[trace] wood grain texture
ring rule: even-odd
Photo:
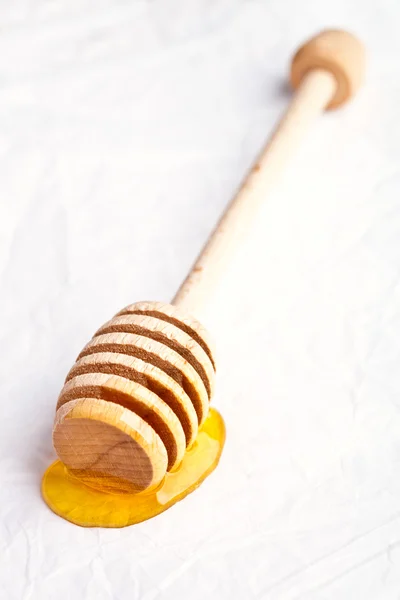
[[[156,317],[167,322],[171,323],[185,332],[202,347],[208,356],[215,371],[215,358],[216,352],[214,342],[206,329],[200,322],[191,315],[188,314],[177,306],[158,302],[140,302],[129,305],[120,311],[117,315],[132,314],[141,314]]]
[[[168,460],[167,451],[161,439],[151,426],[133,412],[116,404],[94,398],[81,398],[63,405],[57,412],[53,432],[53,442],[59,457],[73,475],[79,478],[89,485],[102,489],[135,493],[157,486],[165,475]]]
[[[167,346],[153,339],[129,333],[110,333],[94,337],[84,348],[79,355],[78,360],[82,357],[100,352],[107,352],[120,353],[137,357],[150,364],[156,366],[162,370],[178,383],[190,398],[192,402],[198,418],[199,426],[207,416],[209,401],[207,391],[201,378],[195,369],[179,354]]]
[[[148,389],[164,401],[178,417],[184,430],[187,448],[191,446],[197,436],[198,426],[197,414],[189,397],[180,385],[171,377],[161,369],[136,357],[118,353],[108,352],[100,352],[83,357],[74,364],[67,377],[67,381],[79,375],[91,373],[104,373],[117,375],[135,381]]]
[[[213,390],[215,373],[209,336],[197,321],[185,315],[182,322],[178,319],[183,313],[160,303],[140,303],[138,309],[133,305],[103,325],[82,351],[68,374],[58,400],[53,439],[57,454],[72,474],[96,487],[139,491],[155,485],[167,471],[173,472],[180,464],[186,451],[196,440],[198,429],[207,417],[210,398]],[[130,421],[132,429],[126,429],[126,419],[130,416],[134,419]],[[139,429],[138,437],[131,434],[136,425]],[[138,462],[138,474],[134,477],[135,463]]]
[[[163,321],[155,317],[144,315],[132,314],[118,315],[103,325],[95,334],[98,335],[116,332],[125,333],[132,333],[153,339],[163,344],[181,355],[196,371],[202,380],[207,391],[208,397],[211,398],[213,392],[214,378],[214,368],[207,354],[200,345],[185,332],[171,323]]]
[[[182,459],[186,446],[186,441],[182,426],[178,418],[166,403],[150,390],[138,383],[117,375],[110,375],[103,373],[90,373],[83,375],[79,375],[69,380],[64,386],[60,394],[57,408],[70,401],[84,397],[98,398],[114,403],[129,409],[138,415],[156,431],[164,443],[168,454],[168,469],[170,470],[176,467]]]

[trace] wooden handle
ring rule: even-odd
[[[82,351],[69,374],[59,397],[53,433],[54,446],[59,457],[73,475],[93,487],[135,493],[157,488],[168,471],[174,471],[183,459],[186,450],[194,446],[199,429],[205,423],[214,386],[215,363],[208,335],[199,322],[179,307],[151,302],[130,305],[101,327]],[[220,221],[173,301],[191,312],[199,309],[222,271],[228,256],[248,230],[258,206],[265,198],[292,151],[297,145],[316,116],[326,108],[332,108],[346,101],[360,85],[363,68],[363,49],[357,40],[345,32],[325,32],[310,41],[297,52],[292,63],[291,81],[297,91],[290,106],[255,165]]]
[[[206,243],[190,272],[173,299],[173,303],[195,314],[199,311],[223,270],[227,259],[248,231],[258,207],[267,197],[269,191],[290,157],[316,117],[327,108],[334,108],[347,101],[357,90],[362,83],[364,71],[364,48],[358,40],[347,32],[339,31],[325,31],[310,40],[298,50],[293,59],[291,69],[291,80],[293,87],[297,90],[289,107],[270,138],[251,171],[247,176]]]

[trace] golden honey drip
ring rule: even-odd
[[[115,494],[89,487],[70,474],[64,465],[58,460],[53,463],[44,474],[42,482],[42,495],[50,509],[59,516],[75,524],[85,527],[119,528],[142,522],[159,514],[167,509],[196,489],[218,464],[225,440],[225,427],[222,417],[215,409],[211,409],[205,421],[201,427],[194,443],[186,452],[178,469],[173,472],[167,472],[161,484],[154,490],[137,494]]]

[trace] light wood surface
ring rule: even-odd
[[[174,350],[184,358],[197,372],[200,376],[206,389],[209,398],[212,396],[214,383],[214,368],[208,356],[200,345],[185,332],[175,325],[170,322],[166,323],[158,318],[146,315],[130,314],[118,315],[106,323],[97,331],[96,335],[100,335],[114,332],[131,333],[154,339]]]
[[[87,355],[78,360],[68,374],[67,381],[81,375],[93,373],[101,373],[119,376],[136,382],[147,388],[169,406],[181,423],[186,439],[186,446],[190,447],[196,438],[198,430],[198,418],[191,399],[179,384],[163,370],[136,357],[121,353],[107,352],[100,352],[95,354]]]
[[[100,328],[83,350],[69,373],[59,398],[53,435],[54,445],[58,455],[72,473],[90,485],[124,491],[138,492],[159,485],[166,472],[178,468],[186,450],[194,441],[199,427],[206,418],[214,386],[215,359],[209,335],[198,321],[189,314],[198,312],[209,296],[233,251],[248,232],[260,204],[266,200],[276,179],[318,115],[327,108],[333,108],[343,103],[355,93],[362,81],[364,68],[364,50],[359,41],[346,32],[328,31],[316,36],[299,49],[292,62],[291,80],[296,92],[286,112],[248,175],[214,230],[171,305],[154,302],[142,302],[128,306]]]
[[[183,428],[178,418],[166,403],[157,395],[144,386],[124,377],[97,372],[76,376],[71,379],[64,385],[58,401],[58,409],[69,401],[88,397],[97,398],[126,408],[138,415],[156,431],[163,442],[168,454],[168,469],[170,470],[177,466],[183,457],[186,444]]]
[[[74,476],[83,480],[87,484],[101,489],[137,492],[159,485],[167,470],[173,472],[180,464],[186,450],[195,442],[198,430],[207,417],[215,376],[210,337],[198,321],[173,306],[147,302],[131,305],[101,327],[81,352],[69,373],[58,400],[53,440],[58,455]],[[131,443],[127,437],[137,425],[140,434]],[[130,422],[130,429],[125,428],[129,414],[137,419]],[[131,465],[138,461],[138,473]],[[127,464],[124,470],[124,455]]]
[[[105,351],[119,353],[137,357],[151,365],[157,366],[177,382],[190,398],[196,412],[199,424],[203,423],[207,415],[209,399],[205,386],[201,378],[194,368],[179,354],[174,350],[155,340],[143,336],[121,333],[112,333],[94,337],[85,347],[80,354],[79,358],[92,354]]]
[[[220,220],[193,267],[174,298],[173,303],[188,311],[199,312],[224,269],[231,255],[248,233],[260,205],[267,197],[293,151],[297,147],[317,115],[323,111],[335,90],[335,80],[330,72],[318,70],[307,73],[303,82],[282,119],[273,133],[252,169],[245,179],[238,192]]]
[[[351,34],[341,31],[325,31],[310,40],[299,49],[293,59],[291,67],[291,80],[293,87],[297,90],[287,110],[269,139],[250,172],[247,176],[208,240],[187,277],[176,294],[172,303],[194,313],[198,313],[224,269],[227,261],[242,239],[247,235],[260,204],[266,200],[272,188],[294,151],[299,145],[318,115],[326,109],[335,107],[349,99],[358,89],[364,78],[365,51],[361,43]]]
[[[337,108],[349,100],[356,93],[363,83],[365,74],[365,48],[356,37],[345,31],[335,30],[327,30],[312,38],[299,49],[292,60],[291,71],[291,83],[294,89],[300,88],[307,73],[317,69],[332,73],[335,80],[336,87],[327,104],[326,109],[332,109]]]
[[[208,332],[199,321],[190,316],[184,311],[180,310],[178,306],[174,305],[164,304],[160,302],[139,302],[128,306],[121,310],[117,315],[130,314],[140,314],[152,316],[160,318],[165,322],[169,322],[177,326],[185,332],[199,344],[207,354],[215,370],[215,365],[213,357],[215,354],[214,342]]]
[[[53,441],[59,457],[72,474],[91,486],[111,491],[115,490],[136,493],[157,486],[162,480],[166,472],[168,461],[167,451],[160,437],[150,425],[135,413],[116,404],[98,399],[82,397],[78,400],[70,402],[58,409],[53,430]]]

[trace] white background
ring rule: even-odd
[[[397,0],[301,0],[24,0],[3,0],[0,5],[0,349],[0,597],[5,600],[265,599],[272,600],[400,599],[400,7]],[[53,515],[40,497],[40,477],[54,456],[50,437],[55,404],[66,371],[93,332],[125,304],[142,299],[169,300],[288,100],[287,79],[289,56],[305,38],[326,26],[348,27],[364,40],[369,50],[368,83],[353,104],[320,120],[262,210],[248,242],[231,265],[202,317],[218,341],[219,375],[215,404],[226,418],[228,437],[220,467],[196,493],[152,521],[122,530],[81,529]]]

